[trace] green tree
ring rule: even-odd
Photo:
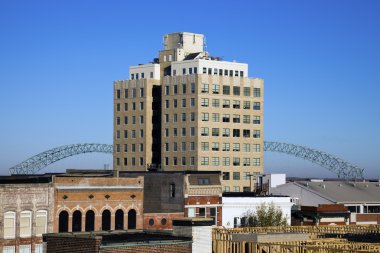
[[[287,223],[287,219],[284,215],[281,209],[273,203],[267,204],[268,203],[263,203],[257,207],[255,212],[252,210],[248,210],[242,215],[241,222],[241,227],[257,227],[280,226],[284,226],[288,225]]]

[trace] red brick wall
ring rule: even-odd
[[[77,238],[58,236],[47,236],[45,240],[47,243],[47,253],[92,253],[99,252],[100,239],[90,238],[81,238],[75,237]]]
[[[185,198],[185,205],[202,205],[202,207],[206,207],[206,218],[210,218],[210,212],[209,205],[213,205],[222,204],[222,198],[218,196],[214,195],[216,196],[190,196],[187,198]],[[220,226],[222,225],[222,207],[217,207],[217,225]],[[185,217],[187,217],[188,213],[187,208],[185,211]],[[195,213],[199,213],[199,208],[197,208]]]
[[[150,230],[171,230],[173,229],[172,222],[173,219],[182,218],[184,217],[184,213],[149,213],[143,215],[143,229]],[[149,222],[152,218],[154,220],[154,224],[150,226]],[[165,218],[166,220],[166,224],[164,225],[160,222]]]
[[[110,248],[102,249],[102,252],[107,253],[191,253],[192,251],[191,242],[184,244],[161,245],[145,246],[132,247],[114,248]]]

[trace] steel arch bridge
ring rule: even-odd
[[[363,172],[364,170],[330,154],[317,150],[297,145],[277,142],[265,141],[264,144],[264,151],[278,152],[287,154],[302,158],[323,167],[336,174],[338,178],[349,179],[356,179],[363,178]],[[43,168],[53,163],[68,157],[80,154],[96,152],[100,153],[113,154],[113,146],[108,144],[102,144],[86,143],[84,144],[77,144],[60,146],[46,151],[34,156],[11,168],[10,169],[11,174],[35,174]]]

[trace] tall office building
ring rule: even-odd
[[[248,64],[224,61],[217,57],[212,57],[205,50],[204,35],[183,32],[164,35],[164,48],[151,63],[129,67],[129,80],[114,81],[114,170],[135,170],[160,169],[166,171],[190,170],[201,171],[217,170],[223,173],[223,185],[225,191],[247,191],[254,186],[255,175],[263,172],[263,80],[258,78],[248,78]]]

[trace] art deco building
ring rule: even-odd
[[[248,78],[248,64],[224,61],[217,57],[212,57],[205,50],[204,35],[183,32],[164,35],[164,48],[151,63],[129,67],[129,80],[114,81],[114,168],[117,172],[122,170],[137,171],[157,168],[166,171],[190,170],[207,171],[213,170],[222,171],[224,191],[247,191],[254,186],[254,175],[263,172],[263,80],[258,78]]]

